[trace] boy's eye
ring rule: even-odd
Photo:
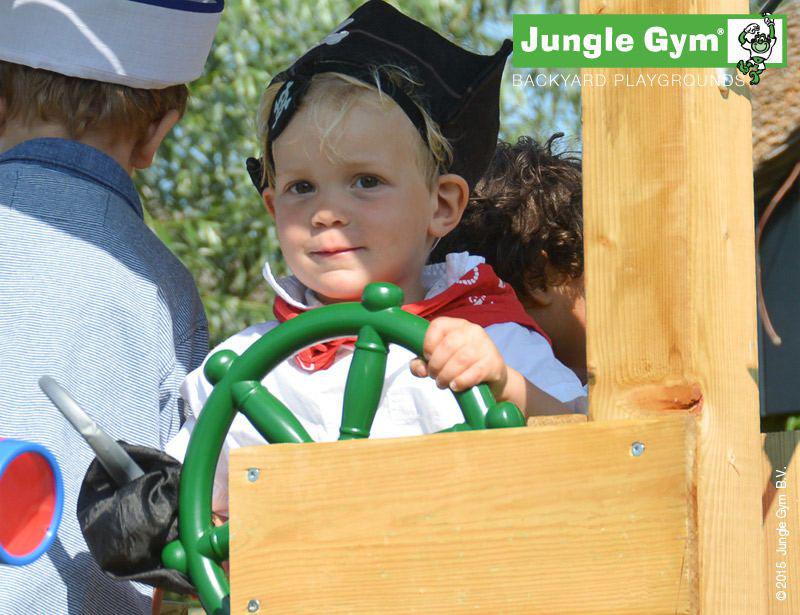
[[[358,177],[355,182],[355,186],[358,188],[365,188],[365,189],[377,187],[381,184],[381,180],[374,176],[367,175],[363,175]]]
[[[299,181],[292,184],[288,187],[288,191],[298,194],[304,194],[312,192],[314,189],[313,185],[307,181]]]

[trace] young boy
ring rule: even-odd
[[[358,300],[366,284],[385,280],[403,288],[407,310],[432,320],[424,342],[424,362],[402,347],[390,347],[383,394],[372,429],[373,437],[387,437],[431,433],[464,421],[453,397],[438,389],[462,390],[485,381],[499,400],[510,400],[528,414],[566,412],[584,394],[576,377],[554,358],[548,343],[507,286],[478,258],[465,254],[450,255],[444,264],[424,266],[435,242],[457,226],[471,189],[488,163],[497,138],[499,83],[510,45],[505,44],[495,56],[479,56],[463,50],[380,0],[369,1],[355,12],[338,29],[273,80],[263,98],[259,117],[264,166],[251,162],[250,170],[268,211],[274,218],[281,250],[294,276],[276,281],[267,265],[265,276],[277,295],[274,311],[278,320],[250,327],[219,346],[240,353],[275,326],[301,312],[329,303]],[[352,339],[313,346],[279,365],[262,381],[271,392],[293,410],[311,437],[318,441],[338,438],[342,395],[352,355]],[[200,368],[187,377],[181,392],[197,417],[212,389]],[[265,442],[241,414],[235,419],[226,441],[226,448]],[[227,450],[218,463],[213,506],[218,513],[227,513]],[[195,419],[191,417],[167,452],[182,457]]]
[[[46,554],[26,567],[0,566],[0,610],[5,613],[150,614],[150,589],[112,581],[92,562],[74,514],[79,487],[93,454],[36,385],[40,376],[51,375],[64,385],[102,427],[117,438],[161,448],[177,432],[183,415],[177,389],[187,373],[198,366],[207,351],[207,324],[195,284],[188,272],[144,224],[142,207],[130,174],[149,166],[161,142],[183,112],[187,98],[186,84],[200,75],[220,17],[222,2],[138,2],[130,0],[63,0],[59,2],[0,2],[0,357],[0,437],[23,438],[44,444],[56,457],[64,478],[65,511],[56,540]]]
[[[528,312],[551,338],[556,357],[573,370],[584,384],[587,380],[586,361],[586,324],[583,267],[582,187],[580,160],[567,154],[553,154],[553,142],[563,134],[557,132],[543,146],[529,137],[521,137],[516,144],[500,142],[485,175],[478,183],[457,229],[441,242],[433,258],[444,258],[447,252],[469,251],[484,257],[502,279],[510,283]]]

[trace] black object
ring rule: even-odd
[[[453,163],[443,171],[462,175],[472,189],[487,167],[495,148],[499,127],[499,97],[500,83],[506,60],[513,46],[508,39],[494,55],[486,56],[470,52],[449,41],[428,27],[408,17],[382,0],[370,0],[359,8],[332,33],[296,61],[291,67],[275,76],[270,84],[284,82],[273,103],[269,121],[269,142],[265,154],[271,159],[271,144],[281,133],[299,107],[313,75],[326,72],[343,73],[372,84],[372,70],[388,66],[395,66],[406,70],[417,84],[411,92],[395,85],[389,78],[381,78],[381,89],[398,103],[426,140],[424,121],[414,101],[421,105],[438,125],[453,147]],[[247,161],[248,172],[260,194],[265,187],[261,181],[261,161],[252,158]]]
[[[767,225],[759,248],[764,299],[773,324],[782,341],[781,346],[775,346],[759,327],[760,355],[759,359],[761,412],[762,416],[797,415],[800,411],[800,326],[798,315],[798,299],[800,295],[800,258],[797,248],[800,237],[800,183],[786,194]]]
[[[115,579],[136,581],[184,594],[197,592],[188,578],[180,572],[165,568],[161,562],[161,552],[167,544],[178,537],[178,499],[181,463],[160,450],[119,442],[123,448],[144,471],[144,475],[119,488],[96,458],[89,466],[80,491],[77,508],[78,521],[89,549],[101,569]]]

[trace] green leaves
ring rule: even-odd
[[[278,272],[285,272],[272,222],[245,170],[246,157],[260,154],[255,129],[259,97],[271,78],[331,31],[362,2],[358,0],[240,0],[226,5],[204,76],[191,85],[191,100],[185,116],[162,146],[154,166],[136,177],[151,227],[188,268],[197,281],[209,318],[212,345],[252,324],[271,319],[272,293],[260,273],[265,260],[272,260]],[[485,54],[495,51],[502,39],[511,36],[511,15],[504,3],[481,0],[419,0],[393,3],[407,13],[468,48]],[[503,82],[502,137],[511,140],[524,133],[545,139],[557,128],[576,138],[580,135],[578,92],[512,87],[510,64]],[[553,2],[513,2],[514,12],[552,10]],[[575,2],[562,3],[569,9]]]

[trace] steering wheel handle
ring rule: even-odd
[[[295,415],[260,383],[269,372],[298,351],[322,339],[358,336],[344,392],[340,439],[368,438],[381,396],[389,344],[398,344],[421,356],[428,321],[402,310],[403,291],[393,284],[372,283],[365,288],[360,302],[334,304],[305,312],[266,333],[240,356],[229,350],[219,351],[209,358],[204,369],[205,376],[214,386],[190,438],[181,477],[179,500],[179,539],[167,545],[162,555],[163,564],[187,574],[197,588],[201,602],[208,613],[220,615],[230,613],[229,585],[220,563],[228,558],[228,525],[214,527],[211,518],[212,489],[216,465],[226,435],[237,412],[242,412],[269,443],[300,443],[313,441]],[[520,410],[509,402],[497,403],[486,384],[482,384],[465,391],[453,393],[466,421],[443,431],[453,431],[522,426],[526,423]]]

